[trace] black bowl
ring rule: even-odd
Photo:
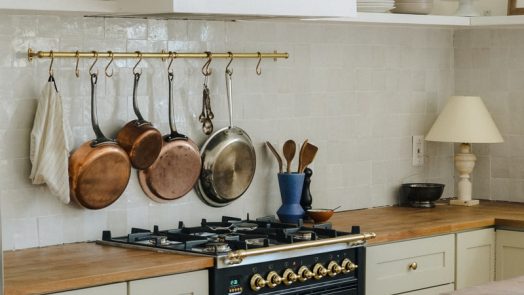
[[[407,199],[413,207],[431,208],[435,206],[434,202],[439,199],[442,195],[445,185],[436,183],[407,183],[401,185],[401,196],[403,200]]]

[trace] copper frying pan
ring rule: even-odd
[[[96,87],[98,76],[94,72],[91,76],[91,119],[92,127],[97,138],[81,145],[69,158],[69,177],[71,198],[78,204],[83,207],[90,209],[100,209],[108,206],[117,200],[124,191],[129,181],[131,165],[127,153],[118,145],[112,140],[105,137],[98,125],[96,102]]]
[[[141,74],[135,71],[134,76],[133,99],[133,108],[137,119],[129,122],[121,129],[117,135],[117,141],[128,154],[133,167],[140,170],[148,168],[152,165],[159,155],[162,147],[162,137],[159,131],[149,122],[143,118],[138,107],[137,100],[137,92],[138,84]]]
[[[200,174],[201,166],[201,160],[199,150],[196,144],[186,136],[177,132],[174,120],[173,93],[173,72],[168,72],[169,88],[169,112],[170,134],[165,135],[162,149],[159,156],[152,166],[144,170],[138,171],[140,185],[145,193],[152,199],[158,202],[163,202],[180,198],[185,195],[192,189]]]

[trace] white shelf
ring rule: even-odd
[[[474,17],[445,16],[437,15],[419,15],[405,14],[383,13],[370,13],[358,12],[357,17],[347,18],[327,18],[315,19],[312,21],[327,22],[338,22],[361,23],[392,24],[418,25],[441,26],[466,27],[481,27],[524,26],[524,15],[508,16],[496,16]]]
[[[472,17],[470,25],[475,27],[498,26],[513,26],[524,25],[524,15],[517,15],[513,16],[500,16],[478,17]]]
[[[46,13],[69,14],[83,15],[91,13],[113,13],[117,11],[117,4],[115,1],[105,0],[44,0],[46,1],[38,0],[0,0],[0,10],[5,11],[13,11],[25,13]]]
[[[315,21],[336,22],[368,23],[396,24],[417,25],[455,26],[470,26],[470,18],[468,17],[449,16],[431,15],[398,14],[390,13],[369,13],[359,12],[355,18],[329,18],[315,19]]]

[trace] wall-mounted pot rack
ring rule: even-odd
[[[170,58],[175,54],[175,58],[179,59],[180,58],[226,58],[243,59],[250,58],[259,59],[272,58],[275,60],[279,58],[289,58],[289,53],[280,53],[276,52],[270,53],[257,52],[251,53],[238,53],[228,52],[224,53],[204,52],[189,53],[185,52],[169,52],[165,51],[157,52],[142,52],[138,51],[132,52],[93,51],[84,52],[76,51],[33,51],[30,47],[28,50],[28,60],[31,61],[35,58],[97,58],[132,58],[137,59],[141,57],[144,58],[159,58],[163,60]]]

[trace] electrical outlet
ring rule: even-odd
[[[412,137],[412,165],[415,166],[423,166],[424,164],[424,136],[422,135],[416,135]]]

